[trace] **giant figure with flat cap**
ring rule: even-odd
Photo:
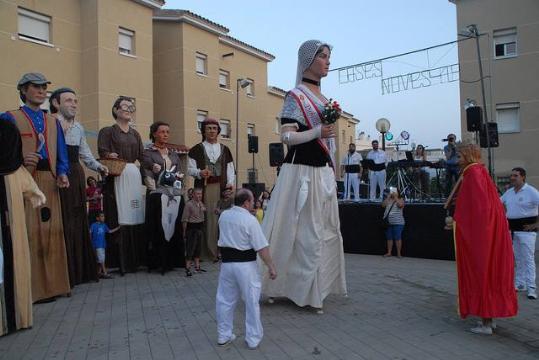
[[[25,73],[19,81],[17,87],[20,97],[24,105],[16,110],[8,111],[0,115],[0,119],[10,121],[16,124],[21,134],[24,164],[47,199],[47,203],[43,206],[34,209],[30,206],[25,206],[26,221],[31,253],[32,283],[33,302],[53,300],[57,296],[70,293],[70,288],[60,200],[58,188],[69,188],[68,174],[69,170],[69,164],[65,139],[60,123],[53,117],[40,108],[47,98],[47,85],[51,83],[41,73]]]

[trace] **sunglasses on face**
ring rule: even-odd
[[[136,111],[136,107],[133,105],[123,105],[119,107],[120,110],[128,112],[133,113]]]

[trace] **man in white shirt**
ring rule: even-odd
[[[239,189],[236,194],[234,200],[235,206],[225,211],[220,215],[219,222],[220,235],[218,244],[222,258],[222,263],[219,278],[216,299],[216,308],[218,339],[218,346],[224,346],[232,342],[236,337],[233,332],[233,321],[235,306],[240,298],[244,300],[246,313],[245,318],[246,333],[245,338],[248,349],[256,349],[263,337],[263,330],[260,318],[259,302],[261,289],[261,282],[257,262],[257,252],[268,268],[269,274],[272,280],[276,278],[277,274],[269,252],[269,245],[255,216],[251,214],[254,203],[254,197],[251,191],[246,189]]]
[[[221,129],[218,121],[214,119],[208,118],[201,123],[201,129],[203,141],[190,149],[188,156],[188,174],[195,178],[195,182],[194,187],[203,189],[204,202],[208,210],[206,217],[205,229],[206,245],[202,247],[205,255],[216,262],[218,258],[217,239],[218,235],[217,226],[218,217],[215,212],[216,206],[224,191],[232,192],[235,184],[235,172],[232,154],[227,146],[219,143],[218,139]]]
[[[386,155],[384,151],[379,149],[379,144],[377,140],[373,140],[372,143],[373,150],[368,152],[367,159],[371,160],[375,163],[369,170],[370,194],[370,200],[372,201],[377,200],[381,201],[385,189],[386,181],[386,164],[387,160]],[[376,197],[376,193],[377,186],[380,188],[378,200]]]
[[[517,291],[527,291],[528,298],[533,300],[537,299],[536,286],[536,271],[534,255],[535,254],[536,232],[536,226],[539,207],[539,191],[525,182],[526,176],[526,170],[520,167],[512,168],[511,179],[511,184],[513,187],[507,190],[503,195],[501,199],[505,207],[508,220],[513,239],[513,244],[516,267],[515,278],[515,284]]]
[[[348,200],[351,198],[351,188],[353,188],[354,194],[354,200],[359,200],[360,196],[359,190],[360,186],[361,170],[361,164],[362,156],[356,150],[355,144],[351,143],[349,146],[349,150],[343,158],[341,164],[341,173],[344,179],[344,194],[343,199]]]

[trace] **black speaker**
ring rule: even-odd
[[[499,146],[499,142],[498,133],[497,123],[493,122],[489,122],[488,125],[488,134],[489,144],[491,148],[497,147]],[[479,131],[480,147],[483,148],[487,148],[487,131],[485,131],[485,126],[483,125],[480,132]]]
[[[284,149],[283,144],[279,142],[280,143],[270,143],[269,146],[269,158],[270,166],[272,167],[281,166],[284,160]]]
[[[467,131],[472,132],[479,131],[481,130],[482,118],[482,108],[478,106],[473,106],[466,109],[466,111]]]
[[[248,135],[248,152],[251,153],[258,153],[258,136],[250,135]]]
[[[260,194],[265,190],[265,183],[250,183],[252,184],[247,183],[243,183],[241,188],[245,188],[250,190],[253,192],[255,199],[255,200],[259,198]]]

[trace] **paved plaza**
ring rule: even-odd
[[[298,308],[284,299],[271,305],[264,303],[261,308],[265,333],[263,341],[257,350],[248,350],[243,339],[243,307],[238,308],[236,320],[237,341],[224,349],[216,345],[215,299],[218,265],[205,264],[209,272],[188,278],[179,269],[166,275],[142,272],[75,287],[71,298],[62,298],[53,303],[36,305],[34,309],[34,328],[0,338],[0,359],[160,359],[204,360],[223,359],[456,359],[539,359],[539,301],[527,300],[524,293],[519,293],[519,314],[516,318],[499,320],[495,336],[474,335],[467,330],[475,324],[476,319],[460,320],[456,313],[455,263],[447,261],[416,259],[346,254],[346,262],[349,297],[330,296],[325,303],[325,314],[317,315],[311,310]]]

